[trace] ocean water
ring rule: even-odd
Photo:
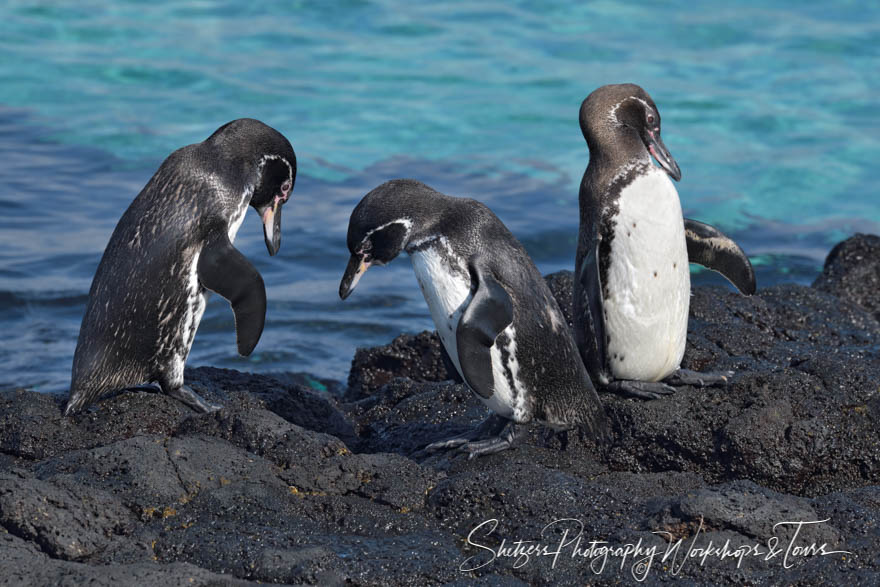
[[[230,1],[73,2],[0,2],[0,380],[0,388],[27,387],[49,392],[66,392],[75,343],[92,276],[118,218],[167,154],[185,144],[201,141],[228,119],[257,117],[288,136],[300,160],[294,199],[285,207],[281,253],[267,257],[257,214],[249,214],[235,243],[263,274],[270,297],[266,330],[251,358],[237,357],[232,313],[222,298],[211,298],[188,362],[261,372],[300,371],[344,381],[355,347],[385,343],[397,334],[433,327],[407,259],[369,271],[349,301],[339,302],[336,292],[348,255],[344,242],[348,215],[361,196],[387,178],[415,177],[448,194],[476,197],[491,207],[523,242],[544,273],[572,267],[577,227],[577,186],[589,156],[577,123],[578,105],[589,92],[604,83],[637,82],[653,96],[663,117],[663,138],[684,171],[678,187],[686,215],[718,225],[741,243],[756,265],[760,287],[783,281],[812,282],[830,246],[852,232],[880,232],[876,161],[880,160],[880,4],[860,2],[793,3],[780,1],[742,2],[440,2],[420,4],[400,1],[259,2],[249,9]],[[725,283],[710,272],[696,272],[695,283]]]

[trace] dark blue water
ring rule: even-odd
[[[194,345],[189,364],[225,366],[254,371],[303,371],[344,380],[355,347],[384,343],[400,332],[431,328],[430,317],[406,259],[369,273],[347,303],[335,295],[347,257],[344,238],[349,211],[366,191],[392,177],[415,177],[446,193],[481,198],[516,233],[544,272],[572,267],[577,226],[577,186],[588,156],[576,121],[580,100],[599,84],[637,81],[652,94],[663,116],[665,141],[684,170],[679,189],[686,215],[716,224],[737,238],[754,260],[761,287],[780,281],[811,282],[831,244],[855,231],[880,232],[876,162],[879,158],[880,7],[870,3],[837,3],[787,9],[784,2],[704,3],[667,2],[650,8],[606,2],[454,2],[414,7],[404,2],[263,3],[246,11],[233,2],[14,3],[0,6],[0,322],[0,386],[64,391],[90,280],[118,217],[170,150],[205,139],[219,124],[241,116],[258,117],[290,137],[301,163],[294,198],[285,208],[282,249],[278,257],[268,258],[256,214],[247,218],[235,243],[264,274],[269,296],[267,327],[252,357],[236,356],[232,315],[221,298],[211,300]],[[712,274],[698,273],[695,282],[722,283]]]

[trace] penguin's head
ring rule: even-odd
[[[351,214],[347,236],[347,243],[351,256],[340,284],[339,295],[345,300],[351,293],[364,273],[373,265],[382,266],[392,261],[406,248],[414,234],[414,218],[420,218],[419,227],[423,227],[429,210],[431,194],[437,193],[420,182],[409,180],[391,180],[374,189],[364,197]]]
[[[296,161],[291,148],[287,156],[272,154],[266,154],[261,158],[259,175],[250,204],[255,208],[262,218],[265,242],[270,255],[275,255],[280,248],[281,228],[281,207],[288,200],[293,189],[296,175]]]
[[[244,184],[253,187],[250,205],[260,214],[263,224],[265,241],[270,255],[275,255],[280,248],[281,228],[281,207],[289,199],[295,183],[297,168],[296,155],[289,141],[278,131],[255,119],[244,118],[229,122],[218,129],[206,140],[214,149],[220,160],[227,162],[229,169],[239,170]]]
[[[655,159],[671,178],[677,181],[681,179],[681,170],[661,139],[661,119],[654,101],[640,86],[633,84],[613,84],[600,87],[589,95],[582,104],[580,112],[580,124],[591,151],[609,147],[616,142],[622,148],[644,148]]]

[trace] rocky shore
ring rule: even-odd
[[[296,375],[263,376],[210,368],[188,369],[187,383],[225,408],[215,414],[198,415],[162,395],[124,392],[73,418],[61,418],[62,398],[22,390],[0,394],[0,583],[16,585],[188,585],[262,582],[333,585],[602,584],[667,582],[683,578],[697,584],[786,583],[877,585],[880,565],[880,237],[858,235],[833,248],[814,286],[779,285],[747,298],[722,288],[696,287],[693,293],[685,367],[705,371],[732,370],[736,373],[727,389],[682,389],[669,398],[647,402],[600,394],[611,424],[612,438],[600,445],[572,434],[565,449],[534,426],[527,441],[511,451],[470,461],[456,453],[426,456],[422,446],[473,427],[487,411],[454,376],[434,334],[402,335],[385,347],[358,350],[347,385],[334,393],[331,383]],[[570,274],[547,276],[563,308],[570,307]]]

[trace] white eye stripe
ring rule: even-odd
[[[617,103],[609,110],[608,116],[608,120],[614,125],[619,125],[620,123],[617,117],[617,111],[625,100]]]
[[[293,169],[291,165],[287,160],[287,159],[279,155],[267,154],[262,157],[258,165],[258,168],[261,169],[265,164],[268,160],[280,160],[287,166],[288,170],[288,181],[293,182]]]
[[[631,99],[639,102],[645,107],[646,116],[653,116],[654,109],[644,100],[636,96],[630,96],[614,105],[609,111],[608,118],[611,123],[618,126],[621,123],[617,117],[617,111],[624,102]]]
[[[373,234],[394,224],[402,224],[406,232],[404,239],[405,242],[408,238],[413,224],[411,219],[407,218],[398,218],[368,231],[361,242],[362,247],[372,234]]]

